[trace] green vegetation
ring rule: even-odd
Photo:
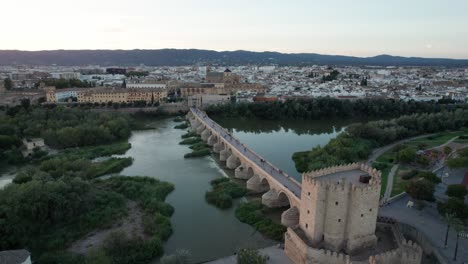
[[[199,137],[194,137],[190,138],[187,138],[181,141],[179,144],[184,145],[191,145],[196,144],[202,142],[202,139]]]
[[[58,156],[62,156],[60,157],[66,156],[70,158],[75,157],[75,158],[92,159],[114,155],[121,155],[125,154],[127,150],[131,149],[131,144],[127,142],[120,142],[104,145],[92,146],[90,147],[72,148],[65,149],[60,151],[59,154],[52,156],[53,157]]]
[[[434,193],[435,184],[432,182],[425,179],[422,180],[410,182],[406,188],[406,191],[413,199],[418,200],[435,201],[434,197],[433,193]]]
[[[184,158],[191,158],[207,156],[211,154],[211,151],[209,145],[205,144],[200,137],[200,136],[193,132],[189,132],[181,136],[184,139],[178,144],[185,145],[190,145],[189,148],[193,151],[184,155]]]
[[[241,249],[237,254],[237,263],[240,264],[266,264],[267,262],[267,257],[260,254],[258,250],[250,249]]]
[[[204,149],[206,149],[210,147],[209,145],[203,142],[199,142],[197,143],[196,143],[190,146],[189,148],[193,150],[198,151]]]
[[[174,128],[176,129],[180,129],[184,130],[182,129],[187,129],[189,126],[190,125],[186,122],[175,126]]]
[[[465,196],[468,195],[468,191],[464,185],[460,184],[451,184],[453,185],[448,185],[446,192],[446,194],[447,196],[461,199],[464,199]]]
[[[186,119],[180,116],[178,116],[174,118],[173,121],[176,122],[184,122],[185,120]]]
[[[130,115],[122,114],[98,113],[62,107],[44,108],[40,107],[28,108],[18,106],[6,109],[6,115],[0,115],[0,124],[2,124],[1,135],[11,136],[15,134],[18,138],[31,137],[39,137],[44,138],[46,144],[51,147],[62,148],[90,146],[102,144],[107,144],[128,139],[131,133],[131,129],[136,128],[137,123]]]
[[[446,161],[447,166],[451,168],[462,168],[468,166],[468,147],[464,147],[466,148],[460,149],[459,149],[456,154],[458,156],[454,158],[452,158]]]
[[[182,135],[182,137],[181,135],[182,139],[184,139],[192,137],[198,137],[198,134],[196,132],[190,131],[191,132],[187,132],[187,133]]]
[[[441,182],[441,179],[434,173],[427,171],[421,171],[416,174],[416,176],[417,178],[426,180],[434,184],[437,184]]]
[[[187,158],[202,157],[210,155],[211,153],[210,149],[200,149],[202,150],[193,151],[190,153],[185,154],[184,157],[185,158]]]
[[[323,82],[327,82],[331,81],[336,80],[338,76],[340,73],[339,71],[335,70],[333,70],[329,75],[321,77]]]
[[[468,110],[459,110],[451,112],[445,112],[430,114],[416,114],[408,116],[403,116],[396,119],[388,120],[375,121],[350,125],[345,132],[333,139],[326,145],[322,147],[318,146],[310,151],[294,153],[293,157],[298,171],[302,172],[319,169],[325,167],[342,164],[356,162],[367,158],[370,154],[373,148],[385,145],[401,139],[421,134],[434,132],[448,129],[455,130],[468,126]],[[376,161],[381,161],[382,159]]]
[[[247,192],[246,188],[241,187],[236,183],[232,182],[229,178],[222,178],[211,181],[212,190],[205,193],[205,198],[207,202],[214,205],[219,208],[223,209],[232,208],[232,200],[244,196]]]
[[[13,87],[13,83],[11,79],[10,78],[6,78],[3,80],[3,84],[6,90],[11,90]]]
[[[206,110],[207,114],[212,117],[243,117],[247,119],[256,118],[271,120],[287,119],[312,120],[328,119],[336,117],[340,118],[361,117],[365,118],[372,117],[383,118],[396,117],[404,115],[441,112],[445,110],[453,111],[458,108],[466,109],[466,105],[447,105],[430,102],[412,102],[396,101],[384,99],[372,99],[342,100],[326,97],[303,100],[288,100],[282,102],[246,103],[210,105]],[[433,124],[438,124],[438,121]]]
[[[123,234],[112,235],[105,242],[102,251],[98,255],[92,254],[88,258],[102,258],[104,253],[106,259],[113,260],[109,263],[139,263],[148,261],[162,254],[163,250],[161,241],[166,240],[170,235],[172,231],[169,218],[173,212],[172,207],[164,202],[165,197],[174,189],[171,184],[145,177],[113,177],[107,180],[99,180],[94,183],[83,180],[79,178],[66,176],[55,179],[42,173],[38,173],[31,176],[30,180],[20,183],[10,184],[4,189],[0,191],[0,232],[2,236],[0,243],[0,250],[22,247],[30,248],[33,253],[33,259],[40,263],[73,263],[72,260],[82,260],[77,263],[84,263],[83,258],[74,254],[62,252],[74,241],[82,237],[91,231],[97,229],[110,227],[115,220],[124,217],[127,211],[126,200],[135,200],[144,211],[144,232],[148,238],[144,240],[140,238],[130,238]],[[98,261],[93,263],[103,263]]]
[[[45,252],[65,249],[70,243],[95,229],[108,227],[114,220],[122,217],[126,212],[124,196],[116,193],[100,189],[92,184],[79,178],[67,177],[62,177],[58,179],[49,178],[42,174],[33,175],[32,180],[19,184],[11,184],[0,191],[0,215],[2,219],[0,223],[0,232],[2,236],[0,243],[0,250],[16,248],[29,248],[33,253],[33,257],[38,257]]]
[[[398,161],[405,163],[409,163],[413,161],[416,157],[416,149],[415,149],[412,147],[407,147],[403,149],[399,151],[398,150],[397,157]]]
[[[372,165],[372,167],[377,168],[377,169],[381,171],[382,177],[381,195],[382,197],[385,192],[387,187],[388,176],[392,167],[387,164],[374,162]],[[381,169],[379,169],[376,167],[381,167]],[[384,166],[384,168],[382,164],[386,165]]]
[[[47,85],[45,86],[53,86],[57,89],[72,88],[82,88],[95,87],[94,83],[91,83],[87,81],[82,81],[78,79],[47,79],[42,81]]]
[[[453,215],[462,220],[468,219],[468,205],[466,205],[462,199],[451,197],[446,203],[438,202],[437,205],[438,210],[441,215],[449,214]]]
[[[254,227],[258,231],[264,235],[272,239],[280,241],[283,240],[283,236],[286,231],[286,227],[280,224],[274,222],[266,216],[268,209],[258,201],[252,201],[240,204],[235,212],[236,216],[240,221],[248,224]]]
[[[125,74],[126,77],[145,77],[149,75],[149,72],[147,71],[130,71]]]

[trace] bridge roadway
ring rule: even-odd
[[[286,188],[290,190],[296,197],[300,199],[301,193],[301,185],[295,180],[290,176],[270,163],[240,142],[238,139],[233,136],[225,129],[211,119],[203,112],[196,108],[191,108],[191,112],[199,117],[208,126],[215,131],[229,143],[247,158],[252,161],[273,178],[280,183]]]

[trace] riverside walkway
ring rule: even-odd
[[[229,132],[211,119],[203,112],[196,108],[191,108],[191,112],[202,120],[207,125],[221,137],[225,140],[246,158],[255,163],[259,167],[266,173],[273,178],[287,189],[291,191],[299,199],[301,195],[301,185],[294,179],[286,173],[279,169],[259,155],[243,144]]]

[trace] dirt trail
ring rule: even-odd
[[[88,234],[83,238],[79,240],[74,242],[68,250],[72,252],[86,255],[90,250],[101,247],[102,244],[109,234],[116,231],[121,231],[126,233],[130,236],[137,236],[144,237],[143,223],[142,222],[143,213],[141,209],[136,202],[132,201],[127,201],[127,207],[128,215],[124,218],[115,223],[111,228],[102,230],[97,230],[92,232]]]

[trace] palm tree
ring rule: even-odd
[[[446,232],[445,241],[444,247],[447,248],[448,238],[450,227],[453,227],[457,225],[461,224],[461,220],[459,219],[453,214],[446,213],[443,218],[444,218],[444,222],[447,223],[447,228]]]

